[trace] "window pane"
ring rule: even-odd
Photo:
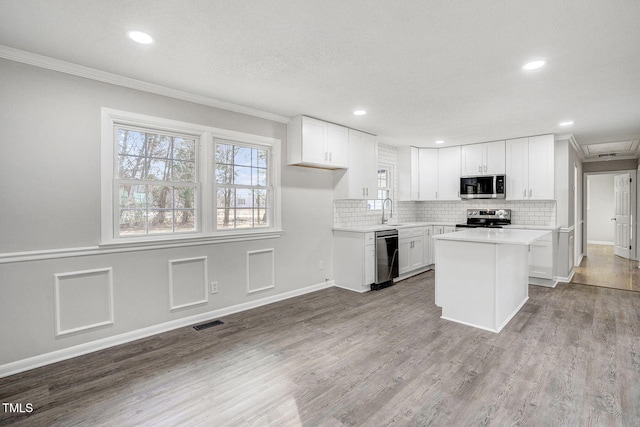
[[[165,159],[148,159],[148,170],[146,179],[153,180],[166,181],[170,181],[170,162]]]
[[[127,156],[119,155],[118,158],[118,173],[120,178],[129,179],[143,179],[144,173],[144,158],[136,156]]]
[[[254,154],[253,159],[254,161],[253,166],[262,168],[266,168],[267,166],[268,151],[263,149],[254,149]]]
[[[235,212],[235,228],[249,228],[253,227],[253,209],[249,208],[237,208]]]
[[[259,169],[254,169],[254,178],[252,184],[255,185],[262,186],[266,186],[267,184],[267,170],[262,168],[257,168]]]
[[[149,211],[148,217],[149,223],[149,233],[164,233],[173,232],[173,212],[170,210],[154,210]]]
[[[149,196],[148,203],[149,201],[149,207],[155,209],[155,208],[164,209],[171,209],[173,206],[173,194],[172,187],[160,186],[148,186]]]
[[[195,182],[195,163],[186,161],[174,161],[172,164],[172,181],[177,182]]]
[[[145,144],[145,133],[138,131],[126,129],[118,129],[117,135],[118,141],[118,154],[137,156],[144,156],[145,154],[144,150]]]
[[[194,139],[187,139],[179,137],[174,137],[173,159],[177,160],[190,161],[195,161],[195,147],[196,147]]]
[[[235,210],[233,209],[222,208],[217,210],[217,229],[231,229],[235,227]]]
[[[225,144],[216,144],[216,164],[221,165],[219,164],[231,165],[233,164],[234,154],[235,150],[233,145]]]
[[[160,158],[167,159],[171,157],[172,138],[168,136],[164,135],[160,135],[147,133],[146,136],[147,154],[146,152],[147,157]]]
[[[234,158],[234,164],[242,166],[252,166],[252,153],[253,149],[245,147],[236,147],[235,150],[236,152]]]
[[[146,209],[147,203],[147,193],[145,185],[120,185],[119,192],[120,207],[130,209],[136,208],[141,209],[141,208]]]
[[[252,168],[250,167],[238,166],[234,166],[234,172],[233,183],[239,185],[252,185]]]
[[[177,210],[174,214],[174,221],[175,219],[174,227],[175,231],[185,232],[192,231],[196,231],[195,222],[195,210]]]
[[[122,209],[120,213],[119,229],[121,235],[135,235],[146,234],[146,210],[134,209]]]
[[[174,195],[173,193],[174,207],[176,209],[191,209],[195,207],[195,188],[191,187],[174,187]]]
[[[218,188],[217,193],[216,204],[218,208],[226,208],[235,207],[235,193],[234,189],[228,188]]]

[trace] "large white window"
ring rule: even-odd
[[[269,167],[270,149],[265,147],[256,147],[241,145],[228,141],[215,141],[216,228],[220,230],[225,229],[260,228],[268,227],[271,221],[271,212],[270,205],[272,190],[269,184]]]
[[[255,238],[279,231],[279,193],[280,141],[270,138],[108,109],[102,110],[102,244],[129,243],[201,238],[214,239]]]
[[[377,172],[377,199],[372,199],[367,201],[367,211],[381,211],[383,201],[388,198],[393,198],[392,171],[391,166],[383,165],[379,165]]]

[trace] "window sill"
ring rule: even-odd
[[[97,246],[43,250],[0,254],[0,264],[4,264],[31,261],[77,257],[160,249],[197,246],[278,238],[284,233],[282,229],[270,229],[258,231],[244,231],[222,232],[206,236],[200,235],[190,237],[180,236],[173,236],[154,241],[140,239],[102,243]]]

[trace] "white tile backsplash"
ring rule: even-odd
[[[490,209],[501,208],[512,209],[512,223],[520,225],[556,226],[556,201],[518,201],[494,200],[407,202],[398,202],[394,200],[393,215],[400,223],[424,221],[462,223],[466,221],[466,209]],[[381,223],[381,212],[372,213],[367,211],[366,200],[336,200],[334,204],[334,227],[348,227],[369,226]],[[379,163],[394,165],[394,193],[397,194],[396,164],[397,154],[397,148],[386,144],[378,144]]]

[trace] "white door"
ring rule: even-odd
[[[626,258],[630,258],[630,249],[629,245],[630,239],[630,174],[627,173],[614,176],[614,195],[615,217],[611,219],[615,221],[614,244],[614,254]]]

